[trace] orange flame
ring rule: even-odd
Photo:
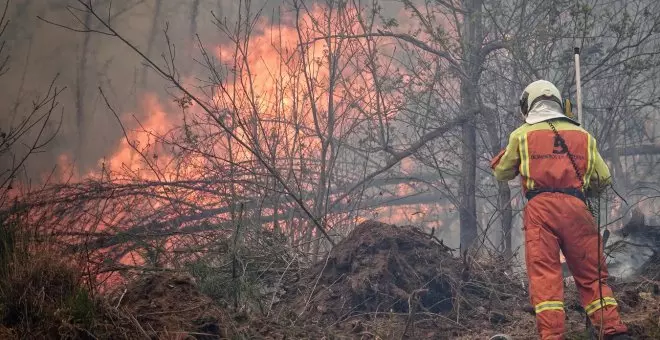
[[[338,35],[359,35],[364,33],[357,19],[357,10],[347,9],[329,19],[326,8],[317,6],[298,19],[283,18],[292,25],[273,25],[264,20],[259,21],[247,43],[217,46],[215,53],[230,75],[215,90],[209,104],[212,112],[202,112],[198,104],[185,107],[183,115],[178,117],[168,112],[155,95],[146,95],[143,101],[144,120],[138,123],[127,123],[126,136],[120,140],[114,152],[98,162],[102,172],[90,171],[78,178],[110,178],[117,183],[130,183],[137,180],[166,182],[178,179],[203,179],[213,167],[225,166],[228,159],[251,170],[262,168],[255,161],[253,151],[272,162],[273,167],[294,173],[297,179],[303,177],[308,180],[299,182],[299,188],[311,192],[317,191],[323,161],[331,156],[324,152],[329,140],[355,138],[355,131],[365,131],[370,127],[355,128],[377,116],[385,120],[394,119],[403,100],[399,93],[378,94],[373,69],[393,67],[375,58],[371,66],[364,39],[339,39]],[[432,202],[388,208],[373,209],[384,219],[397,224],[423,223],[440,227],[443,222],[431,218],[445,209]],[[193,202],[200,206],[227,205],[224,200],[210,193],[156,189],[155,194],[185,202]],[[219,121],[254,150],[247,150],[234,142],[229,144],[226,131],[217,126]],[[415,193],[416,189],[400,183],[395,189],[395,194],[401,197]],[[67,156],[61,156],[62,174],[79,172],[68,163]],[[154,210],[167,205],[164,198],[149,198],[149,207]],[[414,173],[414,161],[405,158],[400,166],[404,173]],[[393,53],[394,45],[378,45],[382,53]],[[164,246],[169,249],[175,246],[176,237],[170,237]],[[98,230],[110,228],[111,223],[100,221]],[[319,32],[318,22],[332,29]],[[263,209],[273,215],[279,207]],[[186,152],[185,146],[205,152]],[[130,253],[123,259],[135,265]],[[125,115],[121,121],[129,122],[133,115]],[[243,190],[238,184],[234,189],[241,195]],[[354,60],[354,55],[361,55],[364,60]],[[402,81],[409,82],[408,76],[402,76]],[[366,43],[377,44],[376,38]]]

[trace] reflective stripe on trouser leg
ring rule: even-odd
[[[567,200],[557,203],[563,214],[574,217],[566,219],[558,219],[558,234],[562,241],[562,249],[580,295],[580,300],[593,325],[598,328],[602,327],[602,332],[606,335],[626,332],[627,328],[621,320],[612,289],[607,285],[608,279],[608,272],[597,225],[594,218],[584,205],[578,205],[576,200]]]
[[[554,310],[564,311],[564,303],[561,301],[545,301],[538,303],[535,307],[535,313],[538,314],[545,311]]]
[[[556,219],[548,213],[542,197],[538,197],[528,203],[525,208],[523,220],[525,233],[525,256],[529,285],[530,300],[536,312],[537,331],[542,340],[554,340],[561,339],[564,332],[565,314],[563,308],[563,296],[562,271],[559,256],[560,247],[557,237],[548,229],[548,225],[539,221],[548,221]]]
[[[602,308],[608,306],[616,306],[618,305],[615,299],[611,297],[603,297],[602,299],[598,299],[590,303],[584,307],[585,311],[588,315],[590,315]]]

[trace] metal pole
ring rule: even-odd
[[[575,67],[576,81],[577,103],[577,107],[578,121],[581,126],[585,129],[582,108],[582,93],[581,84],[580,61],[580,47],[574,47]]]

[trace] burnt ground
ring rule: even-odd
[[[368,221],[358,226],[323,259],[311,267],[286,276],[278,302],[269,313],[242,308],[237,310],[204,295],[193,277],[182,274],[166,273],[142,275],[97,308],[91,332],[82,331],[79,326],[68,324],[70,338],[129,339],[140,338],[163,339],[485,339],[497,333],[508,333],[516,339],[535,339],[535,321],[528,302],[524,279],[496,257],[482,261],[474,261],[455,253],[433,237],[412,226],[397,226]],[[655,279],[659,269],[656,262],[645,267],[637,281],[613,283],[624,320],[639,339],[660,339],[660,289]],[[583,312],[573,285],[566,285],[567,339],[587,339]],[[0,338],[27,338],[19,330],[10,325],[0,324]]]
[[[476,262],[458,256],[436,239],[412,226],[397,226],[369,221],[360,225],[332,250],[328,257],[305,272],[299,281],[290,284],[282,308],[288,311],[295,324],[313,324],[325,329],[329,327],[351,332],[357,337],[378,338],[481,339],[497,333],[507,333],[519,339],[535,339],[535,324],[524,285],[526,280],[511,272],[505,263],[495,258]],[[621,297],[621,310],[632,331],[641,339],[657,339],[656,331],[660,330],[660,320],[656,317],[660,300],[657,283],[648,278],[638,282],[617,283],[613,286]],[[585,335],[585,317],[573,284],[566,286],[567,330],[570,338],[579,339]],[[649,277],[657,272],[658,267],[648,266],[643,274]]]

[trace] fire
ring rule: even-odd
[[[99,165],[109,171],[115,173],[119,173],[123,171],[129,171],[139,178],[153,180],[158,179],[151,169],[144,169],[144,167],[153,166],[159,169],[165,168],[171,163],[172,157],[164,147],[162,140],[175,126],[172,116],[167,114],[163,109],[156,96],[152,94],[148,94],[143,99],[143,108],[145,112],[146,119],[139,122],[134,130],[127,131],[127,135],[120,141],[116,151],[105,160],[100,160]]]
[[[365,60],[357,60],[355,54],[366,58],[365,40],[355,39],[340,39],[335,36],[364,34],[358,23],[356,10],[347,9],[330,17],[328,10],[316,5],[311,11],[298,19],[284,17],[283,22],[291,22],[290,25],[273,25],[264,20],[260,20],[253,31],[260,33],[250,37],[248,42],[239,46],[221,46],[216,49],[217,56],[231,71],[232,79],[223,84],[214,101],[241,113],[236,119],[242,119],[244,127],[240,134],[256,140],[258,134],[267,139],[273,134],[290,147],[294,140],[299,141],[306,151],[314,152],[321,149],[322,140],[331,133],[338,138],[355,128],[358,121],[378,115],[386,119],[391,118],[400,99],[396,94],[378,97],[374,85],[374,77]],[[261,125],[250,131],[251,120],[259,120]],[[383,64],[376,60],[374,66],[391,67]],[[330,28],[321,31],[317,25]],[[385,45],[384,50],[393,50]],[[304,156],[319,156],[313,153]]]
[[[358,181],[354,165],[336,165],[360,157],[348,153],[334,159],[347,143],[358,145],[364,136],[382,128],[386,131],[397,118],[404,101],[400,89],[385,89],[377,85],[380,74],[394,70],[396,66],[390,61],[378,59],[378,55],[394,53],[394,44],[383,44],[380,38],[360,39],[342,39],[337,36],[364,34],[355,9],[342,9],[329,18],[327,9],[316,6],[299,18],[285,16],[278,25],[260,19],[247,42],[220,45],[213,50],[221,65],[221,78],[207,97],[200,91],[192,92],[204,101],[210,112],[186,98],[179,101],[180,107],[168,107],[154,94],[145,95],[141,106],[142,114],[129,113],[121,116],[126,133],[111,154],[98,161],[98,168],[90,171],[75,168],[65,154],[60,158],[61,182],[68,177],[80,181],[92,179],[118,186],[130,193],[135,190],[135,197],[120,196],[114,206],[101,213],[109,215],[94,221],[76,221],[85,224],[84,230],[120,232],[124,228],[135,227],[137,237],[166,230],[172,232],[161,245],[168,251],[187,241],[194,236],[178,235],[176,228],[195,226],[202,220],[220,224],[231,221],[230,206],[237,200],[249,198],[270,199],[282,190],[272,179],[256,157],[262,158],[296,189],[310,209],[319,214],[323,214],[322,196],[327,186],[349,185]],[[433,201],[369,208],[390,223],[442,226],[439,216],[449,210]],[[284,216],[296,206],[283,193],[281,202],[259,207],[259,213],[266,217]],[[420,189],[406,183],[396,185],[391,196],[404,197],[419,193]],[[400,172],[412,176],[417,171],[415,161],[403,159]],[[126,264],[141,264],[134,251],[127,251],[120,260]],[[405,86],[396,82],[413,83],[411,76],[402,74],[388,86]],[[281,229],[296,228],[296,221],[279,222]],[[240,143],[229,137],[226,129],[245,143]],[[177,216],[204,216],[178,221]],[[345,177],[338,175],[338,166],[344,166]],[[380,51],[372,56],[366,44]],[[429,78],[434,72],[422,70]],[[304,232],[297,233],[289,234],[299,238]],[[355,216],[357,222],[365,216]]]

